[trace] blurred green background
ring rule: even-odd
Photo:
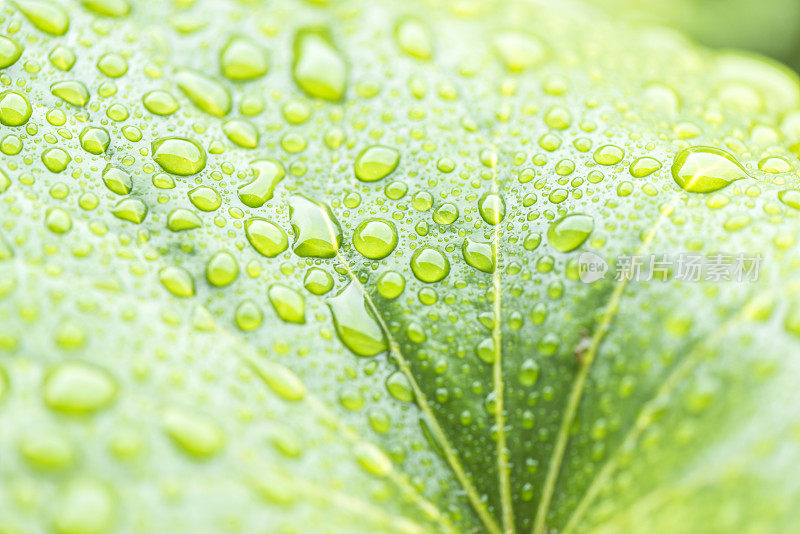
[[[737,48],[749,50],[773,57],[800,72],[800,0],[588,0],[619,18],[624,18],[637,22],[663,25],[679,29],[700,43],[717,48]]]

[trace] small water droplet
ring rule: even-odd
[[[429,283],[437,282],[445,278],[448,274],[450,270],[450,264],[445,255],[436,248],[428,247],[424,247],[417,250],[412,257],[410,263],[412,271],[417,278],[421,281]]]

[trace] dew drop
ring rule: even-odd
[[[253,208],[258,208],[273,197],[274,191],[277,186],[285,176],[285,170],[283,166],[279,161],[270,159],[265,159],[261,160],[256,160],[250,163],[256,178],[245,184],[239,187],[238,192],[239,199],[247,206]]]
[[[55,96],[65,101],[70,104],[80,107],[84,106],[89,102],[90,96],[88,89],[82,82],[74,80],[68,80],[55,83],[51,85],[51,93]]]
[[[290,221],[295,235],[293,250],[295,254],[301,257],[308,257],[329,258],[334,257],[342,244],[343,236],[340,224],[327,205],[298,194],[289,198]]]
[[[288,237],[285,231],[280,227],[272,222],[262,218],[251,218],[246,221],[244,225],[246,237],[248,241],[258,253],[269,258],[274,257],[283,252],[288,248]]]
[[[488,224],[496,225],[504,220],[506,213],[506,207],[504,199],[499,195],[492,193],[484,193],[478,202],[480,215]]]
[[[305,324],[305,298],[300,293],[289,287],[281,284],[273,284],[268,291],[268,297],[277,315],[284,321],[299,324]]]
[[[117,218],[136,224],[139,224],[143,222],[148,212],[147,206],[142,200],[135,198],[126,198],[117,203],[111,211]]]
[[[27,98],[23,94],[13,91],[5,91],[0,96],[0,123],[6,126],[20,126],[26,123],[30,117],[32,112],[31,106]]]
[[[167,434],[177,446],[185,452],[200,458],[208,458],[218,453],[224,447],[224,435],[222,429],[212,420],[206,416],[179,407],[170,407],[164,411],[162,418],[163,427]]]
[[[133,185],[131,176],[125,171],[109,164],[104,170],[102,175],[102,179],[105,185],[109,190],[118,195],[127,195],[132,191]]]
[[[233,36],[222,50],[220,56],[220,67],[223,74],[228,78],[235,81],[246,81],[258,78],[267,73],[269,67],[267,57],[263,49],[250,40],[239,36]]]
[[[294,56],[292,72],[295,81],[300,88],[311,96],[333,101],[339,100],[344,96],[347,80],[347,67],[344,59],[340,53],[332,44],[327,30],[318,28],[306,28],[298,32],[295,38],[293,48]]]
[[[386,350],[388,346],[382,329],[368,308],[360,289],[355,282],[351,282],[336,296],[327,301],[333,317],[336,331],[341,341],[354,353],[359,356],[373,356]]]
[[[14,64],[21,56],[23,48],[13,40],[5,36],[0,36],[0,69],[4,69]]]
[[[398,151],[391,147],[380,145],[373,145],[362,150],[358,155],[355,161],[354,170],[356,178],[364,182],[373,182],[384,178],[393,172],[398,167],[400,156]]]
[[[723,150],[710,147],[697,146],[682,150],[676,155],[671,170],[673,178],[678,185],[686,191],[702,193],[716,191],[725,187],[734,181],[748,177],[747,173],[731,154]]]
[[[437,249],[430,247],[424,247],[417,250],[412,257],[410,263],[412,271],[419,280],[428,283],[438,282],[446,277],[450,270],[450,263],[444,254]]]
[[[464,259],[468,265],[486,273],[493,273],[496,268],[496,252],[494,246],[490,243],[484,243],[475,241],[465,238],[462,247],[462,254]]]
[[[391,254],[398,244],[398,234],[396,228],[393,223],[377,218],[374,218],[363,221],[356,229],[353,235],[353,244],[357,251],[367,258],[376,260],[381,259]]]
[[[197,174],[205,168],[206,162],[206,151],[195,141],[187,138],[175,137],[157,138],[152,144],[152,153],[154,161],[159,164],[164,171],[183,176]]]
[[[56,36],[64,35],[68,31],[70,24],[69,16],[65,10],[57,4],[48,0],[23,0],[16,3],[17,7],[36,28],[46,33]]]
[[[177,72],[176,77],[176,82],[181,91],[201,110],[213,116],[220,117],[227,115],[231,108],[231,96],[227,89],[221,84],[215,80],[198,72],[185,69]]]
[[[163,267],[159,272],[159,279],[166,289],[175,296],[186,298],[195,295],[195,284],[194,280],[188,271],[180,267],[172,266]]]
[[[87,414],[96,412],[108,406],[114,399],[117,393],[117,384],[114,378],[104,369],[100,367],[81,362],[74,361],[61,363],[49,371],[44,379],[43,390],[44,401],[49,408],[61,412],[73,414]]]
[[[218,287],[223,287],[229,285],[237,278],[239,271],[239,266],[232,254],[226,251],[219,251],[210,258],[206,266],[206,277],[209,283]]]
[[[561,252],[568,252],[577,248],[585,242],[594,229],[594,221],[591,216],[580,214],[571,214],[557,220],[550,225],[547,235],[550,245],[555,249]]]

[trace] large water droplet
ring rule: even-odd
[[[212,420],[206,416],[177,407],[172,407],[165,410],[162,418],[164,429],[176,445],[189,454],[203,458],[213,456],[221,450],[224,444],[224,435],[221,428]]]
[[[268,297],[277,315],[284,321],[294,323],[301,324],[305,324],[305,297],[290,287],[280,284],[273,284],[268,291]]]
[[[568,252],[573,250],[583,244],[592,232],[594,228],[594,221],[592,217],[588,215],[578,214],[572,214],[561,218],[552,223],[547,234],[550,245],[557,250],[561,252]]]
[[[723,150],[711,147],[695,146],[683,150],[676,155],[671,170],[675,182],[686,191],[703,193],[716,191],[725,187],[734,181],[748,177],[747,173],[731,154]]]
[[[0,123],[7,126],[19,126],[25,124],[31,116],[32,110],[31,106],[27,98],[23,94],[13,91],[5,91],[0,96]]]
[[[496,265],[496,252],[492,243],[484,243],[470,240],[469,238],[465,238],[462,247],[462,255],[467,264],[481,271],[488,273],[494,272]]]
[[[343,57],[332,45],[329,34],[326,29],[314,28],[308,28],[299,31],[295,37],[293,49],[294,57],[292,72],[296,83],[304,91],[311,96],[333,101],[340,100],[343,96],[346,88],[347,76],[347,67]]]
[[[5,36],[0,36],[0,69],[6,68],[14,64],[21,56],[23,49],[17,42]]]
[[[59,36],[63,35],[68,31],[70,23],[69,17],[66,11],[59,5],[53,2],[46,0],[22,0],[16,2],[16,6],[37,29],[55,36]]]
[[[152,155],[154,160],[167,172],[183,176],[196,174],[205,168],[206,162],[206,152],[196,141],[186,138],[174,137],[156,139],[152,144]]]
[[[268,67],[267,57],[263,49],[251,40],[239,36],[235,36],[230,39],[221,52],[220,57],[220,66],[223,74],[231,80],[240,81],[245,81],[258,78],[266,74]]]
[[[256,251],[267,257],[272,257],[276,256],[284,251],[288,248],[288,238],[286,232],[280,227],[272,222],[262,218],[251,218],[245,222],[245,232],[247,239]]]
[[[396,248],[398,241],[398,233],[393,223],[377,218],[373,218],[364,221],[358,226],[354,232],[353,239],[353,244],[357,251],[366,257],[372,259],[381,259],[389,255]]]
[[[290,220],[295,236],[293,248],[294,253],[302,257],[310,257],[329,258],[335,256],[342,243],[343,236],[340,224],[327,205],[298,194],[289,198]]]
[[[398,165],[400,157],[399,152],[395,149],[391,147],[380,145],[373,145],[361,151],[358,155],[355,161],[354,168],[355,176],[360,180],[366,182],[371,182],[379,180],[386,177],[396,169]]]
[[[238,195],[241,201],[246,205],[252,208],[257,208],[262,206],[266,202],[272,198],[275,188],[285,176],[285,170],[282,164],[278,160],[265,159],[253,161],[250,165],[253,169],[255,176],[253,180],[239,187],[238,191]]]
[[[231,98],[230,94],[224,86],[215,80],[198,72],[183,69],[176,74],[176,81],[178,86],[191,101],[200,109],[205,112],[218,117],[224,116],[231,110]]]
[[[420,280],[424,282],[431,283],[437,282],[445,278],[449,272],[450,268],[449,262],[445,255],[437,249],[430,247],[424,247],[417,250],[412,257],[410,262],[411,268],[415,276]]]
[[[387,350],[387,343],[383,331],[371,312],[367,307],[364,297],[356,283],[352,282],[338,295],[330,299],[328,303],[332,313],[337,334],[341,340],[351,351],[360,356],[373,356]]]
[[[45,402],[50,409],[73,414],[86,414],[98,411],[110,404],[116,396],[117,390],[117,384],[113,377],[103,368],[80,362],[65,362],[59,364],[48,372],[45,378],[43,388],[43,394]]]

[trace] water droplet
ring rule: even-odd
[[[268,291],[268,297],[276,313],[283,321],[300,324],[305,324],[305,298],[300,293],[289,287],[281,284],[273,284]]]
[[[453,223],[458,219],[459,213],[458,207],[454,204],[450,203],[444,203],[437,207],[433,214],[433,219],[437,224],[444,225],[448,225]]]
[[[781,202],[790,207],[795,209],[800,210],[800,190],[789,189],[778,192],[778,197]]]
[[[72,465],[75,459],[75,451],[73,446],[67,438],[62,434],[46,428],[40,428],[35,431],[23,436],[19,444],[19,452],[27,463],[39,470],[52,471],[64,469]]]
[[[186,452],[197,457],[210,457],[218,453],[224,445],[224,435],[222,429],[212,420],[206,416],[177,407],[170,407],[164,411],[162,419],[163,427],[173,442]]]
[[[480,215],[488,224],[496,225],[504,220],[506,212],[506,207],[504,199],[499,195],[492,193],[484,193],[478,202]]]
[[[167,228],[174,232],[184,231],[202,227],[202,221],[196,213],[184,208],[176,208],[168,214],[167,223]]]
[[[480,342],[476,345],[475,350],[477,357],[487,364],[492,364],[496,358],[495,343],[493,338],[485,338]]]
[[[304,286],[307,290],[316,295],[322,295],[327,293],[333,288],[334,280],[328,272],[318,267],[313,267],[308,270],[304,279]]]
[[[401,371],[396,371],[387,378],[386,383],[387,389],[392,396],[397,399],[404,402],[412,402],[414,399],[414,394],[408,379]]]
[[[232,254],[226,251],[219,251],[210,258],[206,267],[206,275],[208,282],[217,287],[223,287],[229,285],[237,278],[239,271],[239,266]]]
[[[383,477],[389,474],[393,469],[392,463],[388,456],[384,453],[376,446],[371,443],[365,442],[359,442],[354,448],[354,453],[357,460],[362,467],[368,472],[376,476]],[[404,530],[398,525],[398,532],[404,532]]]
[[[100,57],[97,64],[98,69],[105,75],[112,78],[118,78],[124,75],[128,69],[127,61],[121,56],[115,53],[107,53]]]
[[[333,101],[339,100],[344,96],[347,80],[347,68],[344,58],[332,44],[327,30],[318,28],[306,28],[298,32],[295,38],[293,48],[294,56],[292,72],[295,81],[300,88],[311,96]]]
[[[615,145],[604,145],[595,150],[593,157],[594,161],[599,164],[608,166],[617,164],[623,159],[625,152],[619,147]]]
[[[65,72],[70,70],[73,66],[76,60],[75,54],[68,48],[58,44],[50,53],[48,57],[51,63],[57,68]]]
[[[329,258],[335,256],[342,243],[343,236],[340,224],[327,205],[310,199],[302,195],[293,195],[289,200],[290,221],[295,235],[293,250],[296,255],[303,257],[310,257]]]
[[[258,78],[267,73],[269,67],[267,57],[263,49],[251,40],[238,36],[233,36],[222,50],[220,56],[220,66],[223,74],[231,80],[240,81],[246,81]]]
[[[184,69],[179,71],[176,75],[176,83],[181,90],[190,100],[196,106],[201,110],[214,116],[221,117],[227,115],[231,108],[231,96],[227,89],[221,84],[215,80],[198,72]]]
[[[594,228],[594,221],[591,216],[580,214],[572,214],[561,218],[552,223],[548,230],[547,238],[550,244],[553,248],[561,252],[568,252],[573,250],[583,244],[592,232]]]
[[[429,247],[424,247],[417,250],[412,257],[410,262],[411,268],[415,276],[420,280],[424,282],[431,283],[437,282],[443,279],[448,275],[450,268],[450,263],[444,254],[435,248]]]
[[[36,28],[46,33],[56,36],[64,35],[68,31],[70,23],[69,17],[67,13],[62,7],[57,4],[47,0],[24,0],[16,3],[17,7]]]
[[[401,21],[396,28],[395,35],[399,48],[407,54],[420,59],[428,59],[432,56],[433,50],[429,32],[423,23],[416,19],[409,18]]]
[[[117,203],[112,210],[112,214],[118,218],[124,220],[137,224],[143,222],[148,212],[147,206],[142,200],[135,198],[126,198]]]
[[[84,7],[100,15],[111,17],[125,17],[130,11],[130,6],[127,0],[80,0]]]
[[[791,171],[792,169],[791,165],[784,159],[780,157],[775,156],[773,157],[767,157],[760,160],[757,167],[763,172],[773,174],[786,173]]]
[[[380,145],[373,145],[362,150],[358,155],[355,161],[354,168],[356,178],[364,182],[373,182],[384,178],[394,171],[398,167],[400,156],[398,151],[391,147]]]
[[[164,171],[183,176],[197,174],[206,167],[206,151],[195,141],[187,138],[175,137],[155,139],[152,144],[152,153],[154,161],[159,164]]]
[[[379,278],[376,284],[376,288],[381,296],[387,299],[393,299],[398,297],[403,291],[405,287],[405,280],[401,274],[394,271],[385,271]]]
[[[676,155],[671,169],[673,178],[678,185],[686,191],[703,193],[716,191],[725,187],[733,181],[748,177],[747,173],[734,157],[724,150],[708,147],[697,146],[682,150]]]
[[[342,291],[327,302],[332,313],[336,331],[343,344],[358,356],[373,356],[386,350],[388,346],[382,329],[367,306],[360,289],[356,283],[352,282]]]
[[[50,148],[43,153],[41,157],[42,161],[46,168],[52,172],[57,173],[61,172],[66,169],[71,160],[71,158],[67,152],[60,148]]]
[[[195,284],[194,280],[188,271],[180,267],[172,266],[163,267],[159,272],[159,279],[166,289],[176,296],[186,298],[195,295]]]
[[[494,40],[494,47],[499,57],[505,66],[509,71],[516,72],[524,70],[540,64],[546,58],[546,49],[539,39],[529,34],[518,32],[509,31],[499,35]]]
[[[261,324],[263,320],[263,316],[261,311],[257,304],[251,300],[248,299],[241,302],[237,307],[234,314],[234,318],[237,325],[242,331],[251,331],[257,329]]]
[[[131,176],[125,171],[109,164],[104,170],[102,175],[102,179],[106,187],[111,191],[119,195],[128,195],[132,190],[133,184]]]
[[[13,40],[5,36],[0,36],[0,69],[4,69],[14,64],[21,56],[23,48]]]
[[[645,177],[659,170],[662,166],[660,161],[650,157],[641,157],[632,162],[629,168],[629,172],[633,177],[640,178]]]
[[[262,218],[251,218],[245,222],[244,226],[247,240],[257,252],[266,257],[273,257],[285,251],[288,247],[288,237],[285,231],[280,227],[272,222]]]
[[[155,90],[145,94],[143,98],[143,104],[148,111],[154,114],[162,116],[166,116],[176,112],[180,107],[173,95],[165,91],[159,90]]]
[[[223,131],[230,140],[237,145],[243,148],[255,148],[258,146],[259,136],[258,132],[254,126],[248,121],[239,119],[234,119],[226,122],[223,126]]]
[[[486,273],[493,273],[496,268],[496,254],[495,247],[490,243],[484,243],[470,240],[469,238],[465,238],[462,247],[462,254],[464,259],[468,265]]]
[[[538,364],[535,360],[528,358],[521,364],[518,377],[521,384],[525,386],[530,386],[536,383],[538,379],[540,370]]]
[[[292,371],[280,364],[270,361],[262,359],[247,359],[259,376],[272,391],[282,398],[289,401],[298,401],[303,399],[306,393],[306,389],[303,383]]]
[[[117,393],[117,385],[115,379],[103,368],[85,363],[75,361],[61,363],[49,371],[44,379],[43,390],[44,401],[50,409],[72,414],[86,414],[96,412],[108,406],[114,399]]]
[[[53,521],[54,531],[60,534],[104,534],[111,530],[114,519],[114,499],[111,491],[105,483],[97,480],[86,478],[70,481],[63,494],[59,496],[55,509],[55,515]]]
[[[108,133],[105,129],[96,127],[86,127],[81,133],[79,137],[82,148],[92,154],[98,155],[104,153],[107,149],[110,143],[110,137]]]
[[[51,85],[51,93],[55,96],[73,105],[80,107],[84,106],[89,102],[90,96],[88,89],[82,82],[74,80],[68,80],[55,83]]]
[[[0,96],[0,123],[7,126],[20,126],[26,123],[31,115],[32,109],[28,100],[23,94],[13,91],[5,91]]]
[[[357,251],[366,257],[373,260],[381,259],[389,255],[396,248],[398,241],[398,233],[393,223],[377,218],[373,218],[364,221],[358,226],[354,232],[353,239],[353,244]]]
[[[193,205],[199,209],[207,212],[214,211],[221,206],[222,199],[218,192],[213,188],[206,186],[199,186],[189,191],[188,196]]]
[[[276,187],[285,176],[285,170],[283,166],[279,161],[270,159],[265,159],[261,160],[256,160],[250,163],[255,175],[254,179],[246,184],[239,187],[238,192],[239,199],[246,205],[252,208],[257,208],[261,206],[272,198]]]

